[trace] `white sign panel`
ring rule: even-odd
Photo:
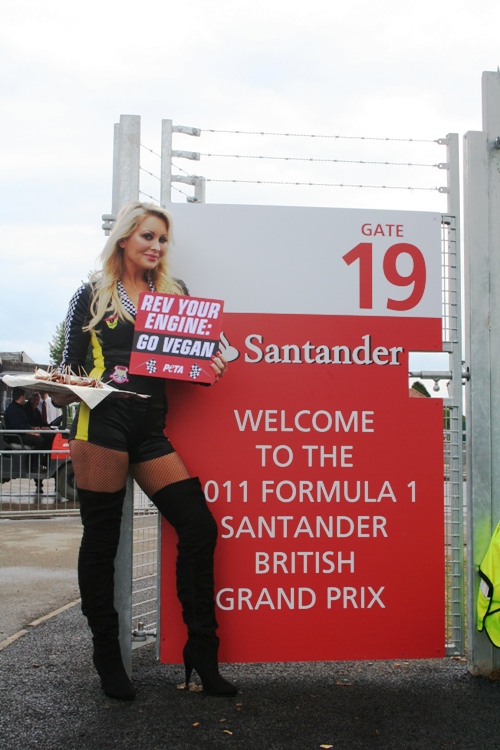
[[[191,295],[225,299],[227,312],[266,312],[343,315],[441,317],[441,266],[440,247],[441,215],[437,213],[318,208],[224,205],[190,205],[176,204],[171,207],[174,220],[173,271],[187,281]]]

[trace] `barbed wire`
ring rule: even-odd
[[[161,182],[161,177],[159,177],[153,173],[147,170],[142,167],[140,167],[140,171],[141,171],[156,179]]]
[[[307,182],[285,181],[246,180],[226,179],[218,179],[206,178],[207,182],[239,183],[250,184],[288,185],[297,186],[316,186],[327,187],[356,188],[375,189],[421,191],[440,191],[440,187],[424,187],[402,186],[376,185],[353,184],[341,183],[325,183]]]
[[[216,158],[243,158],[250,159],[273,160],[308,162],[322,162],[348,164],[377,165],[390,166],[420,167],[435,168],[439,168],[439,164],[403,162],[378,161],[356,160],[331,159],[327,158],[292,157],[276,156],[253,155],[239,154],[222,154],[200,153],[201,156]]]
[[[161,155],[156,152],[148,147],[141,143],[140,146],[146,150],[150,152],[156,156],[161,159]]]
[[[192,173],[187,171],[178,165],[172,162],[172,168],[184,173],[186,175],[191,176]]]
[[[428,163],[333,159],[306,157],[269,156],[260,155],[200,153],[200,156],[211,158],[227,158],[290,161],[387,166],[421,167],[428,168],[442,168],[442,165]],[[226,179],[210,178],[206,177],[206,181],[216,183],[300,186],[315,187],[329,187],[367,189],[422,191],[432,192],[436,191],[442,192],[444,188],[434,187],[427,187],[375,185],[340,183],[258,180]],[[203,129],[207,132],[258,135],[268,135],[288,137],[316,138],[375,141],[389,141],[419,143],[439,143],[439,140],[370,137],[360,136],[327,135],[313,134],[283,133],[261,131],[243,131]],[[172,162],[172,168],[186,175],[191,176],[191,172]],[[161,182],[161,178],[140,166],[141,171]],[[160,154],[141,143],[141,147],[161,159]],[[186,197],[190,197],[188,193],[172,184],[172,188]],[[157,199],[140,190],[143,195],[159,203]]]
[[[171,186],[172,189],[178,191],[176,192],[180,193],[186,197],[190,198],[191,196],[187,193],[173,184]]]
[[[226,134],[244,134],[249,135],[290,137],[311,138],[315,138],[353,140],[406,142],[415,143],[435,143],[439,144],[439,139],[425,139],[403,138],[360,136],[331,135],[317,134],[291,133],[286,133],[262,131],[251,131],[225,130],[202,128],[202,132],[208,132]]]
[[[160,204],[161,203],[159,199],[139,189],[139,194],[151,199],[152,200],[158,204]]]

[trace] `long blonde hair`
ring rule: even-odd
[[[98,259],[101,268],[93,273],[89,279],[93,292],[91,307],[92,318],[84,330],[92,331],[104,317],[116,315],[122,320],[126,319],[134,322],[132,315],[123,307],[118,290],[118,284],[123,272],[123,251],[119,243],[131,236],[144,218],[149,215],[158,217],[165,222],[167,229],[167,248],[155,268],[146,272],[145,278],[156,291],[173,294],[184,294],[182,287],[169,273],[167,263],[168,246],[172,238],[172,219],[166,210],[152,203],[143,203],[139,201],[131,201],[120,210],[104,248]]]

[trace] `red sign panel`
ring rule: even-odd
[[[225,321],[226,353],[232,361],[223,383],[207,391],[179,384],[169,385],[170,409],[167,433],[193,473],[199,475],[219,526],[219,541],[216,556],[216,587],[222,658],[231,661],[288,661],[428,657],[443,655],[444,633],[442,401],[408,398],[408,351],[440,348],[441,330],[439,319],[368,318],[347,316],[228,314]],[[161,660],[177,662],[185,634],[175,593],[175,537],[166,523],[162,551]]]
[[[433,657],[444,655],[443,409],[441,399],[409,399],[408,352],[441,350],[441,217],[437,214],[259,206],[195,206],[196,222],[192,206],[174,206],[178,276],[185,276],[194,291],[227,300],[221,348],[231,365],[221,382],[212,388],[192,388],[192,384],[170,382],[167,433],[193,475],[199,475],[220,530],[214,572],[222,659],[238,662],[331,660]],[[162,535],[161,661],[178,662],[186,634],[175,592],[176,538],[166,523]]]
[[[218,353],[223,310],[223,302],[218,300],[190,297],[189,296],[142,292],[139,299],[130,365],[130,373],[213,384],[216,375],[210,365],[211,358]]]

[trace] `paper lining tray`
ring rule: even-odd
[[[9,387],[23,387],[34,388],[51,393],[72,393],[77,397],[74,401],[81,400],[91,409],[98,405],[107,397],[120,398],[127,398],[131,396],[136,396],[142,398],[149,398],[149,396],[119,389],[100,383],[98,387],[90,385],[75,385],[52,382],[49,378],[49,373],[40,370],[38,371],[48,377],[37,377],[33,374],[4,374],[0,377]]]

